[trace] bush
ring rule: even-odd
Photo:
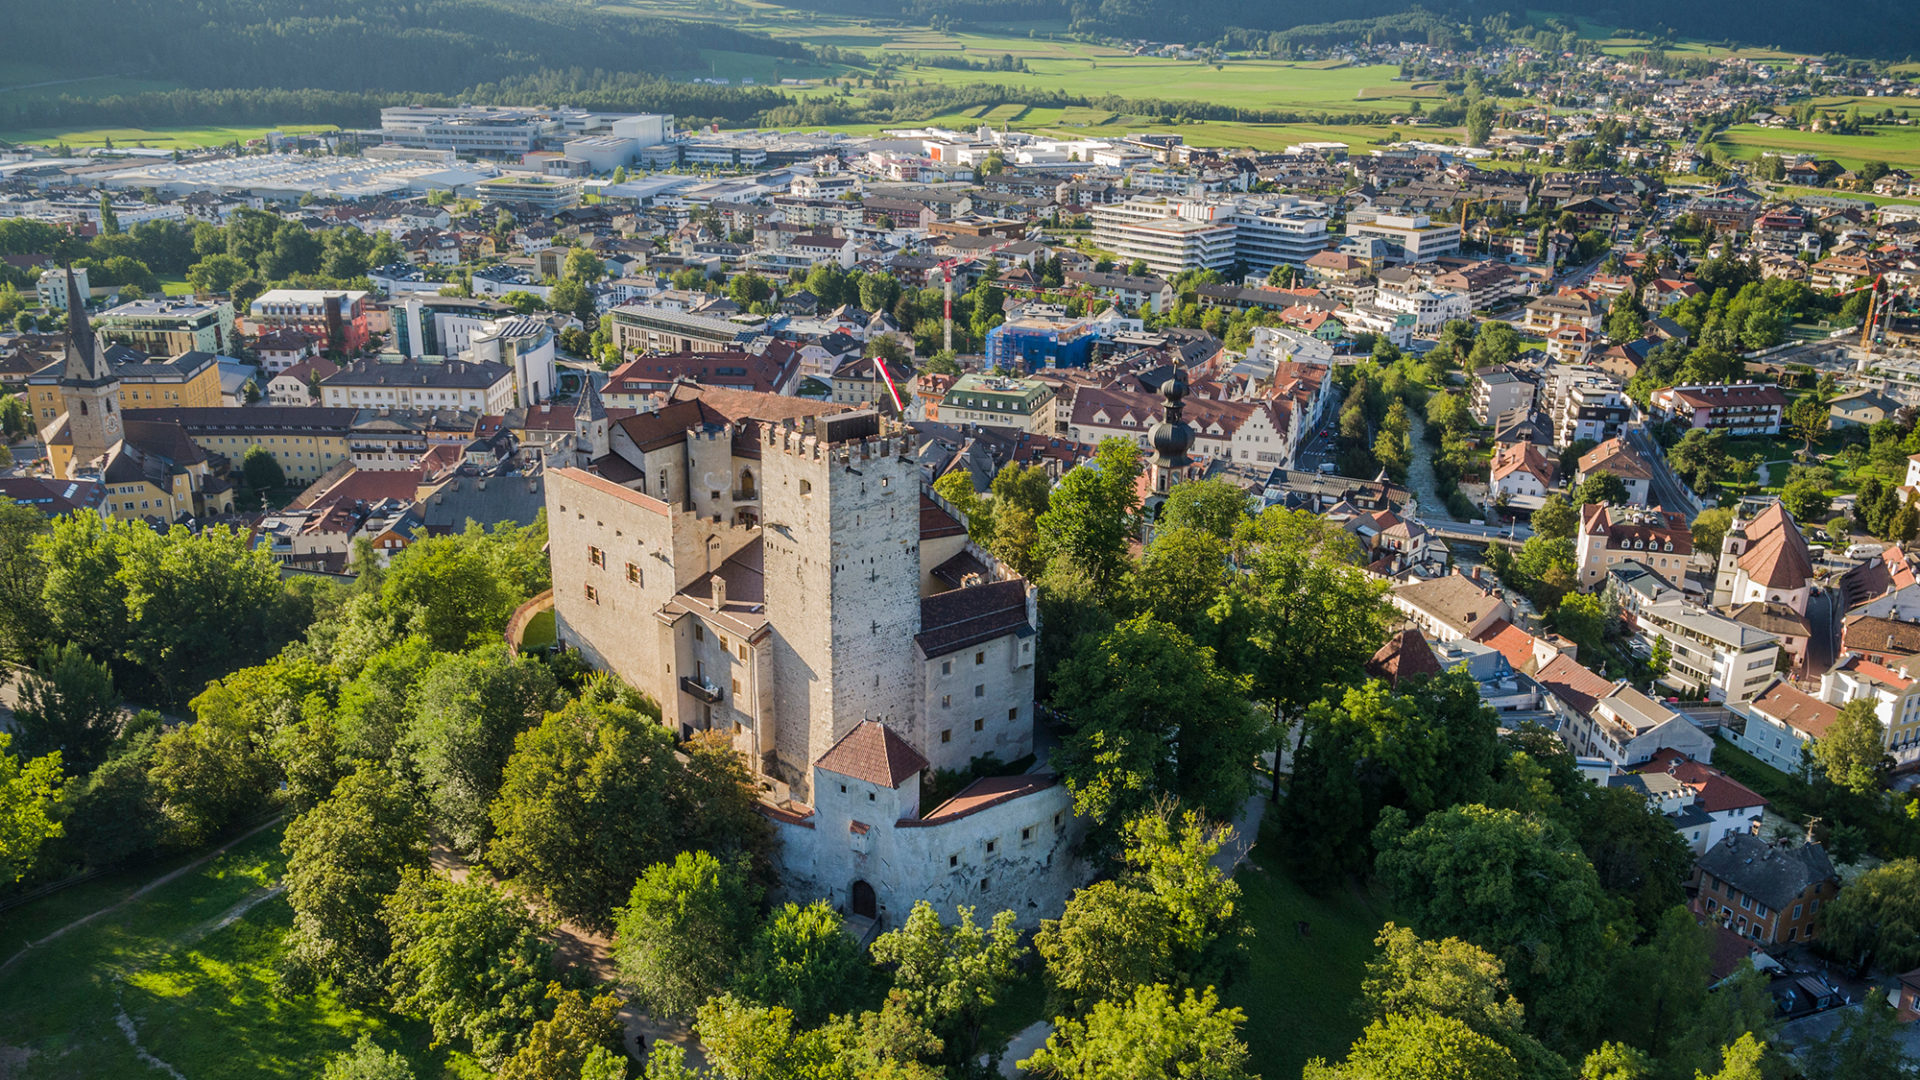
[[[1458,519],[1468,521],[1479,519],[1483,516],[1482,508],[1456,489],[1447,496],[1446,503],[1449,513]]]

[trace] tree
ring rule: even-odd
[[[187,269],[186,278],[196,294],[229,294],[237,283],[252,274],[252,267],[246,262],[232,255],[224,253],[215,253],[207,256]]]
[[[1531,526],[1535,535],[1550,538],[1571,538],[1577,526],[1578,511],[1567,497],[1558,493],[1553,493],[1546,496],[1541,506],[1532,513]]]
[[[1117,437],[1103,440],[1093,460],[1069,471],[1054,487],[1046,510],[1035,522],[1047,559],[1065,558],[1090,575],[1097,596],[1111,596],[1128,563],[1127,545],[1134,532],[1134,518],[1141,501],[1135,484],[1142,471],[1141,452],[1135,444]]]
[[[963,370],[952,355],[944,352],[939,352],[928,359],[922,366],[922,372],[930,374],[939,374],[957,377],[963,374]],[[916,338],[918,338],[918,327],[916,327]]]
[[[13,316],[12,323],[14,329],[21,334],[34,334],[38,329],[38,319],[29,311],[20,311]]]
[[[1501,959],[1518,995],[1549,1042],[1572,1041],[1590,1022],[1601,988],[1604,957],[1611,941],[1611,907],[1584,855],[1564,840],[1551,824],[1512,811],[1465,804],[1432,814],[1410,832],[1400,811],[1388,810],[1376,832],[1377,872],[1416,931],[1425,937],[1453,936],[1472,942]]]
[[[243,456],[241,463],[243,475],[249,488],[255,491],[262,492],[284,486],[286,482],[285,474],[273,453],[258,445],[253,445]]]
[[[466,535],[428,537],[416,541],[389,567],[382,584],[381,605],[403,617],[429,639],[436,650],[451,652],[498,642],[507,620],[523,597],[501,573],[497,556],[474,525]]]
[[[63,795],[64,783],[58,754],[54,753],[29,760],[15,754],[10,748],[13,736],[0,731],[0,883],[10,884],[19,880],[31,869],[36,855],[44,841],[63,835],[63,827],[50,811]]]
[[[193,723],[175,726],[164,732],[155,748],[153,765],[150,775],[159,797],[161,813],[166,820],[170,839],[185,846],[201,845],[228,827],[255,814],[265,806],[277,781],[273,764],[256,742],[255,729],[235,716],[205,710]]]
[[[1510,324],[1500,321],[1489,321],[1481,324],[1468,357],[1468,364],[1473,370],[1509,363],[1518,356],[1520,342],[1518,333]]]
[[[1626,506],[1628,499],[1628,492],[1623,481],[1610,472],[1600,471],[1590,475],[1578,488],[1573,501],[1582,506],[1592,503],[1604,503],[1618,507]]]
[[[1338,698],[1317,703],[1306,709],[1300,746],[1295,755],[1293,784],[1281,809],[1279,824],[1298,877],[1312,884],[1329,885],[1347,874],[1365,870],[1370,832],[1389,806],[1403,810],[1417,821],[1436,810],[1477,797],[1482,779],[1492,772],[1499,756],[1495,717],[1480,700],[1474,682],[1456,673],[1423,682],[1405,682],[1395,692],[1376,679],[1344,690]]]
[[[1209,828],[1192,811],[1180,816],[1165,805],[1128,823],[1120,878],[1099,881],[1074,893],[1060,919],[1045,921],[1034,943],[1047,965],[1055,1013],[1083,1014],[1097,1002],[1124,1000],[1134,988],[1150,984],[1190,988],[1221,984],[1244,963],[1251,934],[1239,909],[1240,886],[1211,863],[1214,856],[1231,837],[1232,830],[1224,826]]]
[[[1233,572],[1228,562],[1229,543],[1202,528],[1185,526],[1159,529],[1143,552],[1131,582],[1130,597],[1135,611],[1154,614],[1191,636],[1205,635],[1210,629],[1209,611]]]
[[[1807,393],[1796,398],[1786,411],[1786,420],[1795,437],[1803,441],[1803,455],[1810,457],[1813,445],[1829,428],[1831,420],[1830,405],[1819,393]]]
[[[1243,523],[1249,520],[1249,501],[1245,489],[1230,481],[1219,479],[1187,480],[1172,486],[1160,509],[1157,529],[1168,530],[1191,526],[1202,530],[1224,541],[1231,540]]]
[[[1467,145],[1475,147],[1484,146],[1492,133],[1497,110],[1493,100],[1489,98],[1480,98],[1469,105],[1466,112],[1466,135]]]
[[[1643,313],[1632,290],[1628,289],[1617,294],[1611,302],[1606,324],[1606,336],[1617,345],[1641,338]]]
[[[1920,965],[1920,861],[1904,857],[1865,872],[1839,892],[1839,896],[1827,904],[1819,930],[1825,945],[1836,957],[1894,971],[1904,971]]]
[[[1860,1010],[1848,1010],[1834,1031],[1800,1051],[1806,1080],[1911,1080],[1920,1069],[1920,1061],[1907,1051],[1902,1025],[1881,987],[1870,988]]]
[[[668,793],[675,769],[672,738],[658,721],[657,706],[641,714],[637,695],[619,690],[604,678],[592,683],[582,697],[518,736],[490,814],[496,835],[485,855],[490,864],[541,894],[564,917],[603,927],[612,925],[612,910],[648,866],[670,856],[672,839]]]
[[[958,907],[956,924],[944,925],[931,904],[918,900],[902,926],[879,936],[869,948],[875,962],[893,967],[893,985],[906,1015],[926,1026],[941,1042],[940,1062],[955,1065],[974,1061],[981,1052],[981,1033],[985,1015],[1015,976],[1015,965],[1026,953],[1011,910],[998,913],[987,928],[974,923],[972,907]]]
[[[591,325],[596,321],[598,310],[593,291],[587,284],[575,279],[565,279],[553,286],[546,300],[546,306],[555,311],[571,314],[584,324]]]
[[[405,736],[409,756],[418,770],[439,826],[458,848],[476,851],[489,832],[488,808],[499,792],[501,777],[518,735],[536,724],[556,704],[557,690],[550,667],[529,656],[509,657],[503,647],[496,645],[466,653],[441,656],[417,683],[415,717]]]
[[[498,1080],[581,1080],[584,1067],[597,1047],[624,1055],[619,1017],[621,1001],[609,993],[590,997],[578,990],[563,990],[558,983],[550,983],[546,997],[555,1003],[551,1017],[535,1024],[519,1050],[496,1073]]]
[[[409,869],[402,873],[397,889],[385,900],[381,916],[393,944],[386,985],[396,1011],[427,1019],[438,1043],[464,1038],[483,1062],[496,1066],[512,1052],[541,1014],[544,987],[541,978],[553,950],[521,902],[476,878],[457,883],[428,872]]]
[[[321,1080],[415,1080],[415,1074],[405,1058],[397,1052],[382,1049],[370,1036],[363,1034],[351,1050],[335,1055],[327,1061]]]
[[[1368,963],[1362,986],[1362,1013],[1367,1020],[1381,1022],[1392,1016],[1445,1018],[1455,1020],[1504,1047],[1512,1056],[1524,1077],[1563,1077],[1567,1064],[1524,1030],[1524,1007],[1509,993],[1503,964],[1488,952],[1456,938],[1426,942],[1410,930],[1389,922],[1375,939],[1381,953]]]
[[[121,229],[117,214],[109,196],[103,192],[100,196],[98,204],[98,213],[100,233],[104,235],[116,235],[120,233]]]
[[[111,673],[106,665],[93,662],[79,647],[70,644],[46,646],[33,669],[20,679],[19,702],[14,711],[14,727],[18,740],[18,753],[29,758],[59,750],[63,765],[76,775],[86,775],[106,757],[120,730],[119,695],[115,692]]]
[[[1551,614],[1554,628],[1581,647],[1581,656],[1596,657],[1603,655],[1607,625],[1610,620],[1610,611],[1600,596],[1576,593],[1565,596]]]
[[[1781,502],[1797,521],[1817,522],[1825,517],[1831,505],[1831,499],[1822,483],[1817,480],[1803,477],[1791,480],[1783,488],[1779,497]]]
[[[1653,1080],[1653,1063],[1644,1052],[1622,1043],[1608,1042],[1590,1052],[1584,1060],[1578,1074],[1578,1080]]]
[[[328,979],[349,999],[368,1001],[384,987],[379,975],[390,951],[389,930],[381,915],[386,898],[398,888],[403,871],[427,868],[426,823],[415,796],[405,783],[377,764],[364,763],[337,786],[333,796],[290,822],[281,847],[288,857],[285,882],[295,921],[288,937],[288,955],[294,971],[306,976]]]
[[[1129,1001],[1098,1003],[1084,1021],[1063,1018],[1040,1051],[1018,1065],[1033,1075],[1065,1080],[1153,1080],[1168,1076],[1187,1080],[1259,1080],[1249,1065],[1250,1055],[1235,1033],[1246,1017],[1239,1009],[1221,1009],[1215,989],[1208,987],[1197,996],[1190,988],[1180,1000],[1165,986],[1145,985],[1135,988]]]
[[[1090,841],[1097,849],[1112,850],[1125,823],[1148,809],[1160,796],[1172,796],[1218,820],[1233,819],[1249,792],[1249,771],[1257,754],[1272,745],[1271,733],[1247,703],[1249,681],[1219,668],[1211,651],[1177,629],[1144,614],[1121,624],[1105,635],[1084,639],[1054,674],[1054,706],[1068,717],[1068,729],[1052,760],[1074,794],[1076,812],[1090,821]]]
[[[752,935],[758,890],[749,885],[741,868],[724,864],[706,852],[681,852],[672,863],[658,863],[648,868],[635,885],[626,906],[615,911],[614,955],[625,983],[633,988],[638,1001],[656,1015],[686,1016],[728,984]]]
[[[33,430],[32,416],[23,396],[9,393],[0,393],[0,444],[23,438]]]
[[[1876,713],[1874,699],[1855,699],[1842,705],[1835,720],[1824,735],[1814,741],[1812,751],[1829,781],[1842,788],[1863,795],[1877,790],[1886,761],[1883,726]]]
[[[588,284],[595,282],[606,276],[607,272],[606,264],[599,255],[585,248],[576,247],[569,250],[563,264],[561,277],[565,280]]]
[[[1212,613],[1215,641],[1225,667],[1251,676],[1253,696],[1267,703],[1272,738],[1283,738],[1288,724],[1308,705],[1325,696],[1329,688],[1358,680],[1365,664],[1386,639],[1393,612],[1384,600],[1386,586],[1363,573],[1358,543],[1336,523],[1306,510],[1268,507],[1235,538],[1234,561],[1247,572],[1233,575]]]
[[[860,948],[846,931],[841,916],[822,899],[805,906],[790,902],[778,910],[761,926],[748,947],[736,985],[741,994],[762,1004],[786,1007],[805,1026],[817,1025],[859,998],[870,973]]]
[[[1409,1016],[1391,1015],[1370,1024],[1350,1049],[1345,1062],[1330,1066],[1321,1058],[1310,1061],[1303,1074],[1304,1080],[1520,1080],[1520,1069],[1509,1052],[1496,1041],[1478,1033],[1459,1020],[1439,1015]]]
[[[1668,457],[1671,468],[1697,492],[1709,488],[1731,468],[1731,461],[1724,448],[1725,434],[1721,429],[1694,428],[1688,431],[1670,450]]]
[[[1693,523],[1691,529],[1693,546],[1696,551],[1718,554],[1726,532],[1731,526],[1735,511],[1730,508],[1713,507],[1703,510]]]
[[[1457,434],[1470,430],[1475,424],[1470,405],[1462,394],[1449,389],[1433,395],[1428,402],[1425,415],[1428,425],[1444,433]]]
[[[1696,1080],[1763,1080],[1766,1074],[1760,1065],[1766,1054],[1766,1043],[1750,1032],[1741,1035],[1735,1042],[1725,1047],[1722,1056],[1722,1068],[1711,1076],[1701,1072],[1696,1074]]]

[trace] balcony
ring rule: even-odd
[[[708,704],[717,704],[723,699],[723,692],[721,688],[702,677],[681,676],[680,683],[682,691]]]

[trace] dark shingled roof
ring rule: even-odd
[[[961,523],[937,503],[923,493],[920,497],[920,539],[925,540],[964,534],[967,529]]]
[[[1700,869],[1775,909],[1784,909],[1806,888],[1818,882],[1835,878],[1834,868],[1823,848],[1816,843],[1781,849],[1758,837],[1742,833],[1730,833],[1699,859]]]
[[[916,642],[927,657],[944,655],[1013,633],[1020,633],[1029,630],[1025,582],[1022,578],[942,592],[921,600],[921,633],[916,636]]]
[[[816,767],[861,781],[895,788],[930,765],[927,760],[887,725],[866,719],[854,727],[815,762]]]

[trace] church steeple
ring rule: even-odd
[[[1183,471],[1191,464],[1188,452],[1194,442],[1194,432],[1183,419],[1183,400],[1189,389],[1184,373],[1177,368],[1161,387],[1164,403],[1164,419],[1150,430],[1151,440],[1156,453],[1153,468],[1155,493],[1164,496]]]
[[[65,404],[65,436],[72,446],[66,465],[69,476],[98,459],[122,440],[122,426],[118,408],[119,383],[89,323],[84,301],[70,265],[66,269],[68,293],[68,338],[59,385]]]
[[[116,381],[90,325],[85,304],[70,264],[65,267],[68,306],[67,339],[61,381],[62,386],[97,386]]]

